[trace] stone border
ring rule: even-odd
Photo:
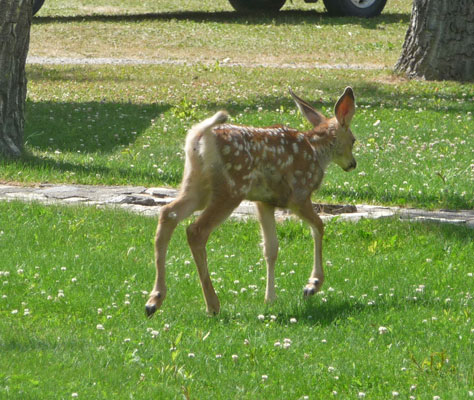
[[[117,207],[146,216],[154,217],[158,215],[161,207],[173,201],[178,193],[176,189],[159,187],[155,188],[149,188],[138,186],[109,186],[41,184],[34,187],[16,185],[0,184],[0,200],[8,201],[17,200],[28,202],[36,201],[45,204],[79,204],[100,207]],[[420,209],[391,207],[371,205],[341,205],[314,204],[314,208],[319,213],[323,220],[327,220],[337,217],[342,220],[357,221],[363,218],[376,219],[386,217],[398,216],[402,219],[431,221],[458,224],[474,228],[474,210],[445,210],[429,211]],[[254,204],[245,200],[231,215],[236,218],[243,219],[255,216]],[[291,213],[286,210],[277,210],[276,215],[277,220],[281,221],[291,218]]]

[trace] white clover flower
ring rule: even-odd
[[[231,357],[234,362],[238,360],[238,355],[234,354],[231,356]]]
[[[193,353],[189,353],[188,356],[190,358],[195,358],[195,354]]]
[[[388,328],[384,327],[385,326],[381,326],[378,328],[379,334],[385,334],[389,332]]]
[[[96,327],[97,330],[104,330],[105,329],[103,325],[101,324],[97,324]]]
[[[258,320],[263,321],[265,318],[266,317],[262,314],[259,314],[257,317]]]
[[[268,375],[264,375],[266,374],[262,375],[262,380],[265,381],[268,379]]]
[[[297,323],[297,319],[295,318],[290,318],[290,323],[294,324]]]

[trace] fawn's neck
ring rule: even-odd
[[[325,170],[332,160],[334,147],[336,140],[336,126],[330,119],[322,124],[305,133],[305,134],[315,153],[316,159],[323,170]]]

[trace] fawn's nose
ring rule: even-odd
[[[357,164],[356,160],[354,159],[348,167],[344,169],[347,172],[354,170],[356,168]]]

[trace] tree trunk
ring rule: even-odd
[[[30,29],[32,17],[32,0],[0,0],[0,156],[20,157],[23,149],[23,141],[24,119],[27,81],[25,71],[26,58],[28,53]]]
[[[474,0],[414,0],[410,24],[405,39],[401,56],[395,67],[397,71],[405,73],[411,77],[419,77],[431,80],[449,80],[470,81],[474,80]]]

